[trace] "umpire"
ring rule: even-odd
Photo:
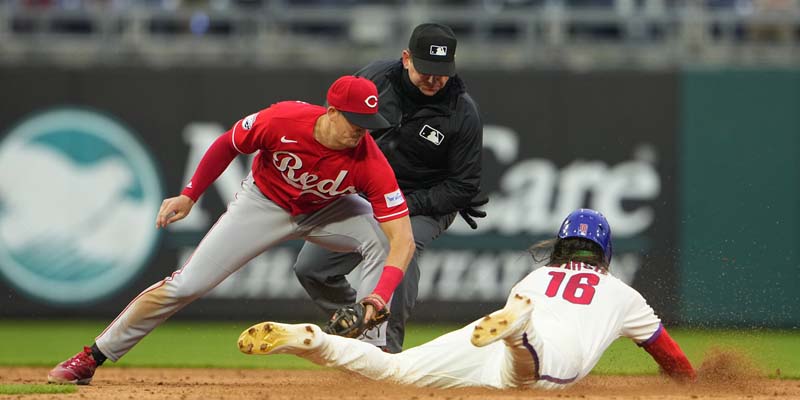
[[[467,92],[465,84],[456,73],[455,56],[457,41],[452,29],[442,24],[427,23],[416,26],[410,38],[408,49],[403,50],[401,59],[372,62],[355,74],[372,80],[379,90],[380,113],[394,126],[371,132],[391,165],[408,203],[416,249],[403,280],[394,292],[390,307],[392,313],[386,328],[386,336],[365,339],[395,354],[402,350],[405,324],[416,302],[420,273],[418,261],[426,246],[450,226],[458,211],[474,230],[477,226],[472,217],[484,217],[485,213],[474,208],[485,204],[486,200],[474,200],[480,191],[482,125],[477,105]],[[355,302],[358,295],[345,278],[362,260],[358,253],[335,253],[307,241],[301,250],[294,267],[299,281],[315,302],[328,313]]]

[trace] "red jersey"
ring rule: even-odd
[[[302,102],[279,102],[239,121],[231,129],[233,146],[241,153],[249,154],[259,151],[254,160],[252,168],[255,183],[266,196],[293,215],[312,213],[324,207],[343,195],[363,193],[372,205],[375,217],[381,223],[408,215],[408,208],[396,181],[394,173],[383,154],[369,134],[365,135],[354,149],[332,150],[319,143],[312,135],[317,119],[326,112],[326,108]]]

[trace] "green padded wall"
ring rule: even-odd
[[[679,154],[681,158],[680,264],[682,280],[682,318],[692,325],[745,325],[749,326],[800,327],[800,262],[798,258],[800,243],[800,128],[800,71],[718,71],[685,71],[681,87],[681,140]]]

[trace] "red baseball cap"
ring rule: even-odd
[[[362,77],[350,76],[342,76],[333,83],[330,87],[327,94],[327,103],[342,113],[349,122],[357,126],[370,130],[384,129],[392,126],[384,117],[379,114],[378,103],[378,93],[375,84],[370,80]]]

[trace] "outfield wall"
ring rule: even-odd
[[[780,215],[787,227],[796,221],[797,190],[769,186],[758,169],[789,164],[785,188],[797,183],[797,96],[784,95],[781,109],[773,110],[770,96],[755,102],[773,115],[755,113],[747,106],[728,116],[754,154],[762,154],[774,143],[745,138],[760,118],[772,115],[780,156],[769,165],[745,158],[737,167],[754,174],[727,178],[737,183],[754,179],[775,198],[761,215],[744,206],[762,198],[752,190],[733,207],[705,202],[722,189],[705,181],[731,169],[725,159],[739,144],[721,138],[728,134],[724,127],[709,129],[728,108],[716,101],[717,90],[729,88],[724,79],[702,73],[521,71],[499,74],[489,71],[465,71],[463,75],[484,116],[484,190],[490,194],[489,217],[473,232],[460,220],[424,254],[417,320],[463,321],[499,306],[513,283],[527,272],[531,263],[524,251],[531,242],[550,237],[567,211],[582,205],[600,209],[610,218],[616,238],[614,273],[635,286],[668,321],[796,325],[800,318],[796,301],[778,308],[780,319],[761,311],[770,298],[760,293],[777,287],[788,301],[799,292],[782,285],[798,275],[796,244],[789,235],[780,241],[782,254],[770,259],[777,274],[738,280],[762,267],[751,263],[738,269],[734,277],[717,277],[725,262],[704,256],[721,250],[726,236],[708,230],[707,224],[723,229],[731,213],[742,212],[761,229],[766,224],[760,216]],[[153,217],[162,197],[178,194],[210,142],[237,120],[278,100],[293,99],[319,103],[337,72],[240,69],[0,69],[0,171],[0,263],[6,295],[0,299],[0,317],[113,317],[135,294],[180,267],[232,197],[249,165],[241,156],[202,198],[189,218],[160,233],[154,230]],[[322,318],[295,280],[291,267],[300,243],[291,242],[261,256],[177,316],[187,318]],[[761,231],[727,231],[739,244],[753,235],[766,251],[773,247]],[[729,313],[721,288],[726,286],[750,301],[739,301],[741,314]],[[731,79],[734,84],[773,75],[742,73]],[[732,258],[753,249],[736,245],[728,247]],[[729,146],[728,152],[715,152],[717,139]],[[786,79],[797,84],[797,74],[785,73]],[[782,80],[774,85],[790,92]],[[719,169],[707,168],[718,158]]]
[[[681,121],[680,136],[681,178],[680,271],[682,278],[682,317],[691,324],[799,327],[800,323],[800,263],[799,259],[800,237],[797,228],[800,221],[800,74],[796,71],[697,71],[686,72],[681,85]]]

